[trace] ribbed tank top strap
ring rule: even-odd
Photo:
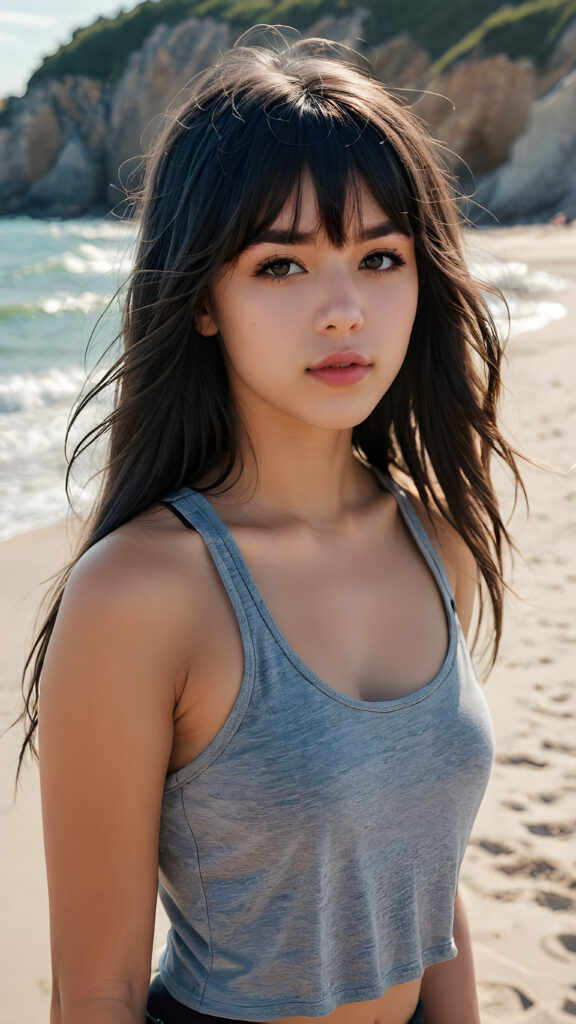
[[[405,522],[431,570],[447,603],[455,612],[456,608],[453,591],[444,567],[416,510],[408,492],[389,476],[372,467],[372,472],[383,487],[393,495],[397,502]]]

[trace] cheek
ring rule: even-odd
[[[416,314],[418,302],[418,282],[416,277],[413,279],[407,280],[404,287],[400,291],[396,308],[396,319],[398,326],[405,333],[410,334],[413,326]]]
[[[218,321],[222,338],[226,349],[231,358],[246,365],[256,358],[270,362],[279,355],[286,343],[293,345],[294,333],[298,331],[293,298],[287,295],[283,305],[281,294],[269,294],[274,291],[274,286],[262,286],[262,290],[245,288],[240,292],[229,292],[219,306],[218,313]],[[280,285],[277,292],[285,291]]]
[[[413,318],[415,314],[418,300],[419,284],[417,272],[414,267],[411,273],[407,275],[403,283],[404,291],[404,300],[407,310],[409,310],[409,315]]]
[[[227,309],[220,319],[220,333],[226,361],[230,370],[247,384],[257,387],[273,380],[277,372],[282,374],[282,355],[285,350],[281,333],[281,325],[266,315],[266,310],[260,306],[256,308],[255,304],[245,300]]]
[[[389,319],[388,324],[389,329],[386,333],[386,345],[389,355],[389,369],[398,372],[405,359],[409,346],[416,315],[418,299],[418,292],[417,279],[403,283],[397,294],[393,307],[388,310]]]
[[[379,310],[379,315],[381,322],[400,343],[406,333],[410,333],[415,318],[417,306],[417,294],[414,290],[402,287],[398,290],[391,300],[386,302]]]

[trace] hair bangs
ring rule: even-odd
[[[310,152],[309,167],[317,198],[321,222],[331,243],[340,248],[349,242],[350,230],[359,236],[362,225],[362,185],[368,190],[385,215],[389,217],[398,231],[410,237],[413,233],[408,215],[410,198],[410,191],[392,147],[373,124],[367,122],[362,126],[354,121],[340,125],[326,143],[330,151],[315,149]]]
[[[393,148],[375,125],[360,120],[343,107],[336,108],[333,102],[329,111],[303,103],[295,113],[293,106],[279,105],[268,111],[256,108],[243,114],[247,121],[245,143],[230,153],[224,145],[218,153],[226,180],[234,183],[228,191],[227,208],[220,210],[230,247],[224,259],[233,262],[244,249],[256,244],[286,208],[291,209],[290,234],[299,229],[302,185],[305,176],[310,175],[318,204],[318,221],[314,229],[324,231],[332,245],[339,249],[348,243],[350,231],[360,234],[362,223],[362,184],[398,229],[409,237],[413,234],[409,217],[410,189]]]

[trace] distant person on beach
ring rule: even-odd
[[[522,486],[515,458],[498,427],[501,346],[492,316],[466,262],[456,195],[436,144],[404,101],[386,91],[365,59],[343,45],[259,25],[194,80],[148,155],[137,205],[139,240],[123,313],[123,353],[103,381],[115,387],[115,405],[98,432],[110,441],[100,494],[73,562],[63,570],[30,656],[23,755],[38,735],[53,967],[51,1024],[206,1024],[244,1021],[355,1024],[480,1024],[470,936],[458,880],[464,852],[491,770],[494,743],[490,715],[465,642],[478,589],[491,611],[490,648],[496,653],[502,625],[503,551],[509,540],[490,478],[495,455]],[[157,887],[171,925],[155,976],[151,967]]]

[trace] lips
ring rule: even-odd
[[[357,384],[365,378],[371,371],[371,364],[362,364],[351,362],[344,365],[329,365],[306,370],[308,376],[332,387],[342,388]]]
[[[348,367],[352,365],[365,366],[369,365],[369,359],[363,354],[354,350],[349,350],[345,351],[332,353],[326,356],[309,368],[313,371],[327,367],[340,368]]]

